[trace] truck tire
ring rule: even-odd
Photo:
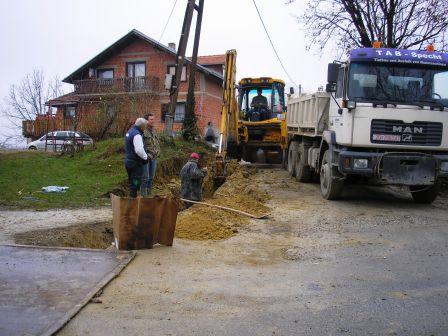
[[[411,186],[410,189],[412,197],[414,201],[414,202],[424,204],[431,204],[437,197],[439,192],[440,186],[440,182],[435,182],[437,183],[432,186],[427,187],[423,186]]]
[[[307,183],[305,182],[310,182],[312,179],[312,173],[310,167],[306,165],[306,150],[304,145],[303,143],[298,146],[298,151],[296,156],[295,171],[295,176],[297,181]]]
[[[297,147],[298,143],[294,141],[290,143],[288,150],[288,157],[287,168],[289,176],[294,177],[296,172],[295,173],[295,168],[297,152]]]
[[[323,156],[320,171],[320,181],[321,193],[323,197],[328,200],[335,200],[339,198],[342,192],[344,181],[340,179],[335,178],[336,176],[335,168],[331,164],[330,159],[330,154],[329,150],[326,150]]]
[[[287,170],[287,156],[288,152],[287,149],[283,149],[282,152],[282,159],[281,161],[282,169]]]

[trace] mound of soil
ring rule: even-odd
[[[74,247],[83,248],[104,249],[109,247],[113,241],[113,237],[112,222],[108,221],[109,222],[104,222],[88,224],[75,225],[67,227],[42,230],[37,230],[20,233],[14,235],[15,244],[59,247]]]
[[[193,205],[192,207],[179,213],[176,226],[176,237],[193,240],[218,240],[227,238],[238,232],[238,228],[248,222],[250,218],[232,212],[210,207],[203,205]],[[232,162],[228,167],[231,174],[220,188],[218,188],[212,197],[204,200],[205,202],[228,207],[258,215],[266,214],[270,209],[264,204],[269,198],[268,193],[258,187],[253,179],[255,169],[239,166],[236,162]],[[210,181],[205,181],[205,189]]]

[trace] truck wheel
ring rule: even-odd
[[[285,149],[283,149],[282,152],[282,159],[281,161],[282,169],[287,170],[287,157],[288,151]]]
[[[306,160],[306,152],[305,147],[302,143],[298,146],[298,150],[296,158],[295,171],[295,176],[298,182],[310,182],[312,178],[312,173],[310,167],[305,164]]]
[[[440,183],[438,182],[432,186],[427,187],[423,186],[411,186],[410,189],[412,197],[414,201],[414,202],[424,204],[430,204],[437,198],[440,187]]]
[[[288,150],[288,157],[287,168],[289,175],[289,176],[294,177],[296,173],[295,170],[296,159],[297,153],[297,142],[294,141],[290,143]]]
[[[320,181],[321,193],[324,198],[328,200],[335,200],[339,198],[342,192],[344,181],[339,179],[335,179],[335,171],[334,166],[333,168],[329,159],[329,150],[326,150],[323,157],[321,166],[320,171]]]

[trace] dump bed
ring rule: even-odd
[[[291,97],[288,99],[287,110],[287,129],[288,135],[302,135],[314,137],[316,136],[320,136],[324,130],[328,128],[328,116],[330,101],[330,94],[325,92],[318,92],[311,94],[303,94],[297,97]]]

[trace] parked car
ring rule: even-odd
[[[65,131],[57,131],[53,132],[50,132],[38,139],[28,144],[28,150],[45,150],[47,144],[47,150],[53,150],[60,151],[65,150],[69,147],[70,150],[77,148],[81,148],[88,145],[92,145],[93,141],[91,137],[86,134],[81,132]]]

